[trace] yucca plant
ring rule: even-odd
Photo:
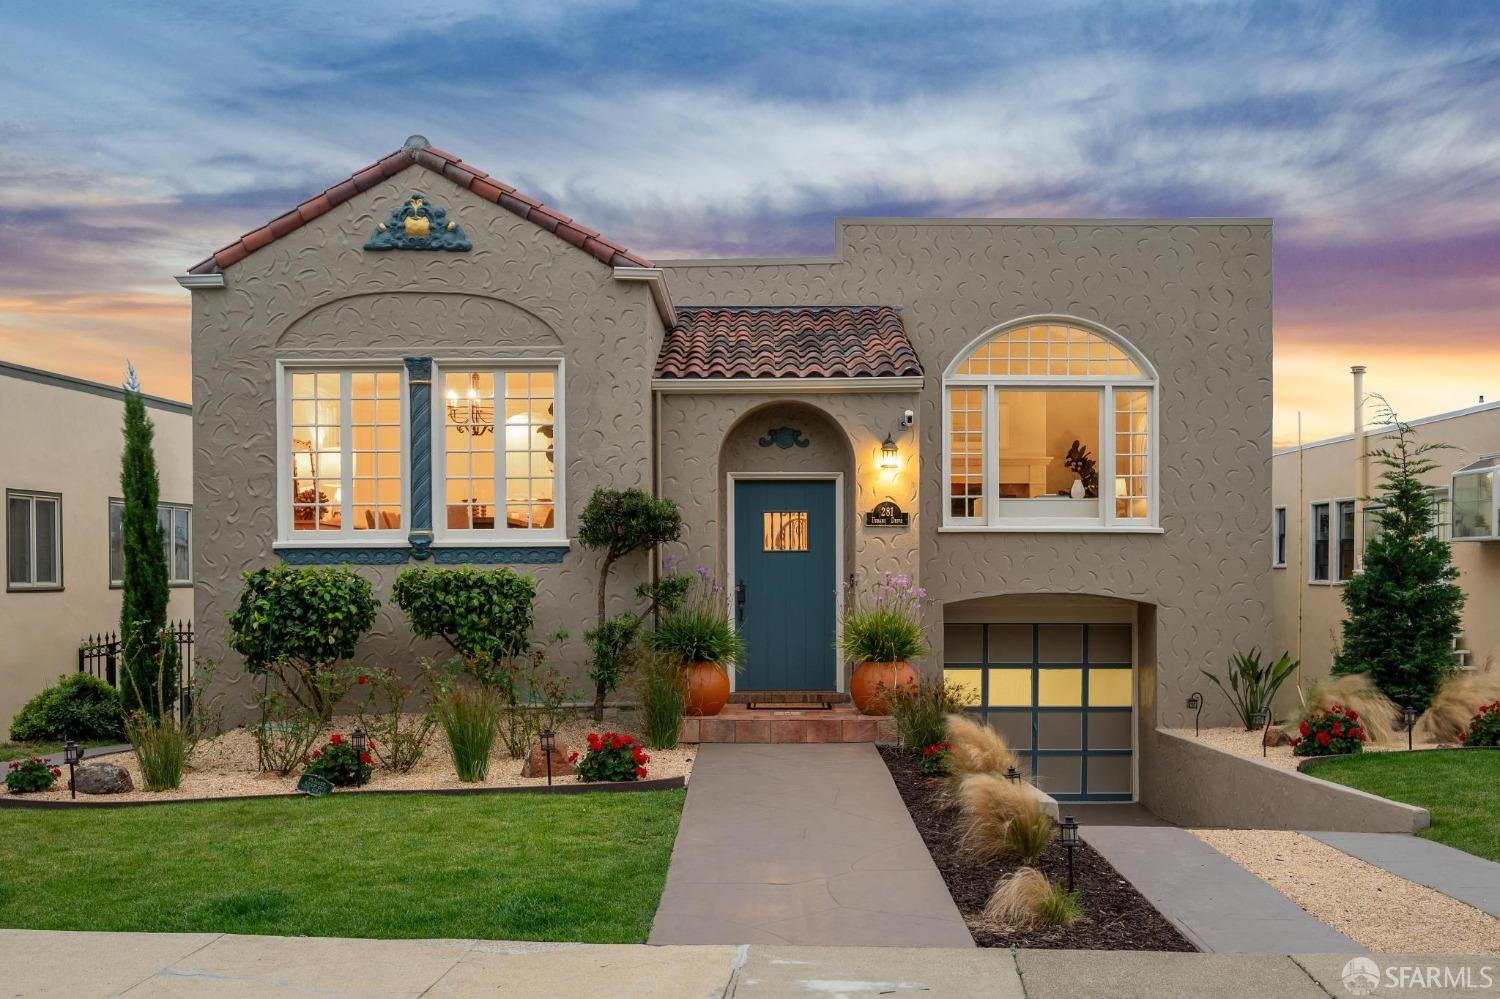
[[[1255,718],[1262,710],[1270,711],[1275,696],[1280,687],[1301,664],[1286,653],[1271,663],[1261,664],[1261,651],[1257,648],[1247,654],[1236,653],[1230,657],[1227,674],[1228,684],[1217,675],[1205,669],[1202,673],[1223,691],[1232,704],[1246,731],[1254,730],[1256,726]]]

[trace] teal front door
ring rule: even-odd
[[[736,688],[743,691],[836,690],[836,649],[837,536],[835,482],[828,480],[737,480],[734,490],[734,599],[736,627],[746,641],[746,657],[736,678]]]

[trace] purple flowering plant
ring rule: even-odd
[[[927,591],[906,574],[887,573],[843,584],[844,607],[839,648],[854,662],[891,662],[911,660],[926,654],[924,611],[927,600]]]

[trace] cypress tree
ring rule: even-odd
[[[1425,712],[1442,680],[1457,668],[1452,649],[1466,595],[1457,584],[1458,570],[1453,566],[1449,546],[1431,531],[1436,508],[1420,477],[1438,466],[1424,455],[1450,445],[1435,443],[1416,444],[1413,426],[1400,421],[1383,399],[1383,420],[1391,425],[1390,446],[1368,452],[1385,469],[1380,478],[1381,494],[1373,499],[1383,506],[1375,512],[1382,529],[1368,542],[1362,571],[1347,582],[1341,594],[1347,613],[1342,625],[1342,647],[1334,659],[1333,674],[1368,673],[1373,682],[1399,705]]]
[[[162,642],[162,632],[166,628],[169,582],[163,528],[158,517],[159,483],[153,448],[154,427],[146,414],[144,400],[132,365],[125,383],[125,411],[121,479],[123,506],[121,522],[123,565],[122,607],[119,633],[122,664],[121,692],[127,712],[140,708],[155,718],[169,708],[176,696],[175,644]]]

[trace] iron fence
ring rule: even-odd
[[[107,632],[87,636],[79,643],[77,672],[87,673],[106,682],[118,690],[120,685],[120,641],[116,632]],[[179,715],[185,719],[191,712],[191,693],[193,678],[193,659],[194,633],[192,623],[188,621],[169,622],[166,630],[171,634],[179,665]]]

